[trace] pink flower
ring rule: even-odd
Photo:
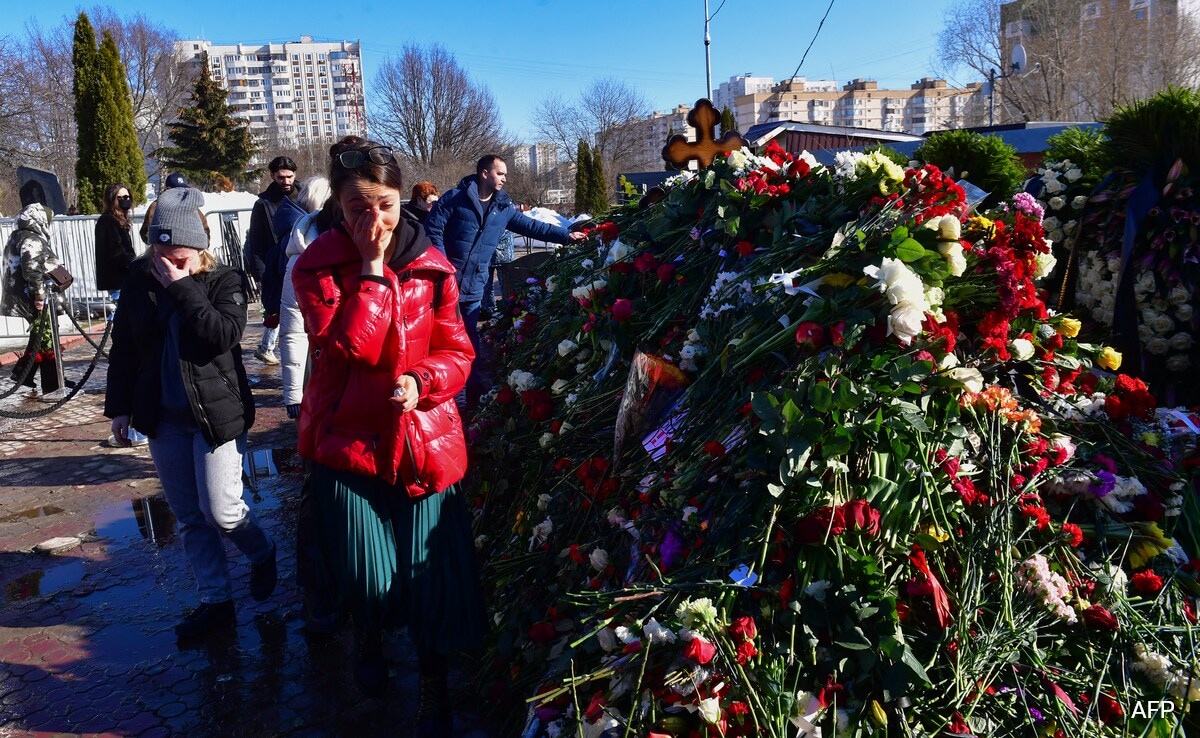
[[[615,320],[619,322],[623,322],[629,320],[633,314],[633,306],[631,300],[624,298],[615,299],[612,309],[612,315]]]

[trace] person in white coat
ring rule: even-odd
[[[293,267],[298,257],[317,237],[331,226],[336,218],[337,203],[331,198],[328,180],[318,175],[304,182],[298,202],[309,213],[298,220],[289,238],[285,253],[287,260],[281,299],[279,348],[282,367],[283,403],[291,420],[298,418],[307,370],[308,354],[308,340],[292,283]]]

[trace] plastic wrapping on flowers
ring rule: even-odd
[[[1200,688],[1195,636],[1195,498],[1181,465],[1194,451],[1197,418],[1156,407],[1144,383],[1119,374],[1113,350],[1078,342],[1079,320],[1049,312],[1033,279],[1048,269],[1041,212],[1019,201],[984,217],[962,213],[962,189],[932,167],[901,172],[872,161],[840,162],[836,174],[771,147],[763,157],[739,152],[673,182],[660,202],[621,211],[580,246],[563,251],[509,305],[495,332],[497,386],[470,428],[478,537],[494,628],[480,685],[509,736],[1132,735],[1180,731]]]

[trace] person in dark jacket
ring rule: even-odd
[[[478,161],[475,175],[463,178],[457,187],[440,198],[425,221],[425,229],[434,245],[444,253],[457,271],[460,307],[468,334],[479,357],[478,324],[482,299],[489,277],[489,268],[502,232],[506,230],[534,239],[564,244],[585,239],[583,234],[532,219],[519,210],[504,189],[507,176],[506,162],[498,155],[486,155]],[[481,367],[473,366],[464,396],[459,396],[460,404],[468,410],[473,409],[483,391]]]
[[[128,273],[129,265],[136,255],[133,245],[129,213],[133,206],[133,201],[128,187],[123,184],[111,184],[104,191],[102,212],[95,224],[95,259],[96,289],[107,291],[115,302],[119,297],[120,289]]]
[[[134,204],[129,190],[124,184],[113,184],[106,188],[103,197],[103,211],[95,224],[96,289],[107,290],[114,303],[119,301],[120,289],[129,273],[129,266],[136,256],[133,245],[129,212]],[[145,435],[131,428],[127,439],[130,445],[138,446],[145,445],[148,440]],[[124,445],[114,436],[109,435],[108,446]]]
[[[402,215],[402,173],[390,148],[356,137],[346,137],[331,148],[330,185],[345,217],[299,255],[293,270],[295,292],[312,350],[311,375],[303,396],[298,430],[300,455],[312,463],[309,485],[320,524],[318,535],[328,593],[352,613],[356,634],[355,676],[364,693],[377,694],[385,688],[388,670],[381,651],[382,632],[405,624],[417,645],[420,680],[417,737],[451,735],[446,655],[479,644],[485,627],[469,510],[458,483],[466,472],[467,454],[462,422],[453,399],[465,381],[474,353],[458,312],[458,293],[449,261],[429,243],[421,224]]]
[[[411,198],[402,206],[405,214],[423,224],[434,204],[438,201],[440,194],[437,188],[432,182],[422,181],[414,185],[411,192]]]
[[[277,584],[276,547],[242,500],[242,457],[247,432],[254,420],[254,402],[242,362],[240,343],[247,315],[245,277],[240,271],[218,264],[210,252],[198,212],[204,195],[191,188],[174,188],[161,194],[149,232],[153,247],[132,263],[114,319],[104,413],[111,419],[113,436],[126,444],[131,426],[149,437],[149,449],[169,504],[180,525],[180,535],[200,591],[200,604],[174,627],[182,641],[236,626],[232,587],[222,536],[231,540],[250,560],[250,595],[257,600],[267,600]]]
[[[276,156],[268,165],[272,182],[260,195],[253,208],[245,242],[246,268],[259,283],[265,306],[265,295],[278,293],[277,286],[267,281],[282,279],[282,273],[267,267],[272,249],[279,242],[279,236],[274,226],[276,213],[285,198],[294,204],[300,193],[295,179],[297,167],[294,161],[286,156]],[[267,365],[278,365],[279,361],[275,353],[278,336],[278,312],[272,314],[264,312],[264,329],[262,338],[253,355]]]

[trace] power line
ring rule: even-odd
[[[827,18],[834,4],[835,0],[830,0],[829,5],[816,30],[813,37],[805,51],[800,62],[797,67],[792,76],[793,78],[797,76],[801,67],[806,59],[808,54],[820,33]]]

